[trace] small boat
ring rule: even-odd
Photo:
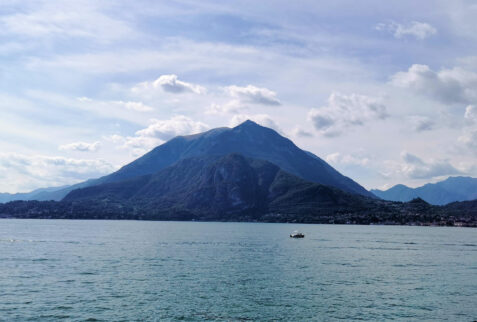
[[[303,238],[306,236],[302,233],[297,231],[293,231],[290,235],[291,238]]]

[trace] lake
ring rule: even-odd
[[[435,320],[470,321],[477,319],[477,229],[434,227],[324,225],[237,223],[46,220],[25,220],[5,219],[0,221],[0,320],[12,321],[41,320],[137,321],[174,320],[336,320]],[[295,228],[306,233],[305,239],[292,239],[288,236]]]

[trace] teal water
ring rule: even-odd
[[[477,230],[461,228],[315,225],[231,223],[37,220],[0,220],[0,320],[10,321],[67,320],[111,321],[198,320],[361,320],[429,320],[471,321],[477,319]],[[296,228],[306,233],[306,238],[298,240],[289,238],[288,234]]]

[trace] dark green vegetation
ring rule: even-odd
[[[442,205],[457,201],[464,201],[477,199],[477,178],[465,177],[450,177],[443,181],[432,184],[427,184],[417,188],[410,188],[404,185],[397,185],[385,191],[379,190],[370,190],[377,196],[386,200],[406,202],[416,198],[420,198],[434,205]]]
[[[46,201],[18,201],[0,205],[0,216],[22,218],[124,219],[244,221],[356,224],[423,224],[477,226],[477,201],[456,203],[443,207],[433,206],[420,199],[406,203],[385,201],[350,193],[331,187],[311,182],[286,172],[276,165],[266,161],[248,158],[238,154],[229,154],[221,156],[215,155],[187,158],[153,174],[134,177],[123,181],[107,183],[75,190],[68,194],[62,202]]]

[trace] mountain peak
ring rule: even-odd
[[[252,126],[257,127],[262,127],[259,124],[249,119],[247,119],[247,120],[236,126],[237,127],[248,127]]]
[[[254,133],[259,131],[268,130],[273,131],[272,129],[265,127],[251,120],[247,120],[232,128],[232,131],[243,131],[252,132]]]
[[[256,159],[268,161],[278,166],[284,170],[305,180],[335,187],[348,192],[374,197],[371,193],[347,177],[342,175],[318,157],[300,149],[290,140],[272,129],[258,124],[252,120],[247,120],[233,128],[225,128],[213,129],[201,134],[173,139],[157,147],[145,155],[120,169],[116,172],[104,178],[102,182],[114,182],[141,175],[151,174],[169,166],[182,159],[207,155],[225,155],[231,153],[238,153],[246,157]]]

